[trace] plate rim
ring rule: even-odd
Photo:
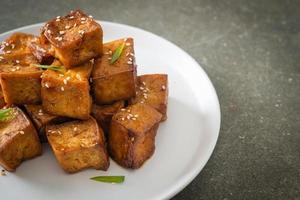
[[[103,20],[98,20],[94,19],[101,24],[106,24],[112,26],[116,25],[121,27],[126,28],[134,29],[140,32],[145,32],[150,35],[164,41],[182,53],[186,57],[195,65],[196,65],[195,70],[196,70],[205,77],[206,81],[212,92],[213,97],[215,101],[214,103],[216,107],[217,125],[218,125],[216,134],[214,134],[214,139],[213,143],[208,150],[208,156],[200,162],[198,158],[194,168],[190,170],[176,182],[168,189],[168,188],[159,194],[155,195],[155,199],[169,199],[173,197],[180,192],[198,176],[211,157],[217,144],[220,132],[221,124],[221,111],[219,99],[215,88],[211,80],[208,75],[202,67],[193,57],[180,47],[176,44],[150,31],[135,26],[114,22]],[[10,30],[4,32],[0,34],[0,38],[4,35],[11,34],[15,32],[22,31],[25,29],[29,29],[39,27],[40,27],[46,22],[39,22],[32,24],[26,25]]]

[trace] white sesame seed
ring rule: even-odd
[[[57,18],[56,21],[59,22],[60,20],[60,18]]]
[[[54,38],[57,39],[55,40],[62,41],[62,37],[58,36]]]
[[[69,19],[73,19],[74,17],[75,16],[70,16]]]
[[[68,76],[66,79],[68,81],[72,78]]]
[[[123,121],[126,119],[123,117],[120,119]]]
[[[93,16],[91,15],[87,16],[90,18],[93,18]]]
[[[134,56],[134,54],[132,53],[129,54],[132,56]]]
[[[59,31],[59,34],[63,35],[64,33],[65,35],[65,31]]]
[[[59,74],[60,77],[64,77],[64,75],[63,74]]]
[[[76,131],[79,129],[76,127],[75,126],[73,130]]]
[[[132,111],[129,109],[126,111],[129,113]]]
[[[66,24],[65,29],[69,29],[70,27],[71,26],[67,25]]]
[[[19,131],[19,133],[23,135],[24,133],[24,131]]]
[[[163,85],[161,86],[162,90],[165,90],[166,89],[165,85]]]
[[[128,52],[126,53],[126,57],[131,54]]]
[[[140,87],[139,86],[140,90],[144,90],[144,87]]]
[[[126,109],[122,108],[121,111],[126,111]]]
[[[20,70],[20,67],[18,66],[17,65],[16,70]]]
[[[93,81],[93,79],[92,78],[89,79],[90,81],[91,84]]]
[[[9,51],[7,51],[4,53],[10,54],[11,53],[10,49]]]
[[[66,86],[67,84],[67,80],[65,79],[64,78],[63,82]]]
[[[75,27],[77,26],[77,23],[76,23],[72,26]]]
[[[144,82],[141,83],[145,86],[147,84]]]
[[[135,121],[137,119],[134,117],[130,118]]]
[[[48,83],[45,83],[45,87],[48,88],[49,88],[49,87]]]
[[[132,61],[128,61],[127,64],[132,64]]]
[[[81,24],[85,24],[86,22],[85,21],[81,21]]]
[[[64,87],[62,85],[61,90],[62,91],[64,91]]]
[[[47,33],[50,34],[51,34],[51,30],[47,30]]]
[[[132,44],[128,43],[125,43],[126,46],[130,46]]]
[[[18,64],[21,62],[18,60],[14,61]]]
[[[124,38],[123,41],[126,42],[127,40],[127,38]]]
[[[79,30],[78,32],[81,36],[86,32],[84,30]]]
[[[137,118],[137,117],[140,115],[136,114],[133,116]]]
[[[111,60],[113,58],[109,57],[108,56],[108,60]]]
[[[135,139],[133,136],[131,139],[132,143]]]
[[[130,118],[130,116],[127,116],[128,121]]]
[[[133,61],[134,60],[130,57],[129,56],[129,61]]]
[[[131,117],[133,117],[133,114],[129,113],[131,114],[127,114]]]
[[[80,75],[78,74],[76,74],[76,78],[79,80],[82,80]]]
[[[108,54],[112,54],[112,50],[107,51],[110,53]]]
[[[39,109],[38,113],[39,112],[43,112],[42,109]]]
[[[11,44],[11,48],[14,49],[15,47],[15,45],[13,44]]]
[[[81,20],[82,21],[86,20],[86,18],[82,17]]]
[[[61,16],[57,16],[56,19],[62,18],[61,17]]]
[[[14,68],[10,70],[13,71],[13,72],[17,70]]]
[[[38,113],[39,116],[40,114],[40,116],[44,114],[42,113]]]

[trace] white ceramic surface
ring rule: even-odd
[[[129,36],[134,38],[136,57],[138,68],[138,74],[153,73],[167,73],[169,77],[169,97],[168,120],[160,125],[156,139],[156,150],[151,159],[147,161],[143,167],[137,170],[128,170],[120,167],[111,161],[110,169],[106,172],[90,169],[71,175],[67,174],[60,168],[48,146],[44,144],[44,152],[42,156],[23,163],[15,173],[10,173],[6,176],[0,176],[0,199],[45,200],[53,199],[58,200],[108,199],[148,200],[159,199],[167,199],[175,195],[194,179],[204,166],[213,152],[218,136],[220,125],[220,111],[218,99],[214,88],[207,75],[195,60],[177,46],[166,40],[149,32],[130,26],[107,22],[100,22],[104,30],[104,40],[107,41]],[[127,180],[122,184],[110,184],[91,181],[89,178],[98,175],[125,175]],[[42,24],[35,24],[10,31],[0,35],[0,42],[12,33],[17,31],[38,34]]]

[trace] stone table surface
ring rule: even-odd
[[[213,0],[189,0],[183,1],[177,0],[147,1],[121,0],[101,1],[57,0],[35,1],[31,0],[21,1],[0,0],[0,32],[4,32],[18,27],[44,21],[75,8],[80,8],[91,14],[97,19],[127,24],[148,30],[173,42],[185,50],[199,62],[211,79],[217,91],[221,105],[222,123],[218,143],[212,156],[203,170],[187,187],[173,198],[174,200],[187,199],[300,199],[300,44],[300,1],[284,0],[225,0],[221,1]]]

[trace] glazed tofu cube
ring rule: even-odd
[[[70,12],[67,16],[62,17],[58,16],[58,17],[46,23],[42,30],[42,33],[48,40],[55,49],[55,57],[59,59],[63,63],[66,68],[70,68],[84,63],[92,59],[92,58],[99,57],[102,53],[102,46],[103,34],[101,26],[94,20],[90,17],[89,17],[80,10]]]
[[[133,168],[133,169],[141,167],[144,162],[153,155],[155,148],[155,138],[158,127],[161,120],[162,116],[157,110],[147,105],[141,104],[136,104],[121,110],[113,116],[111,123],[108,139],[108,145],[110,154],[115,161],[122,166],[128,168]]]
[[[42,86],[41,90],[42,102],[43,109],[50,114],[80,119],[88,119],[91,111],[92,101],[89,91],[90,91],[90,88],[88,79],[90,75],[92,68],[92,62],[89,61],[81,66],[76,67],[68,70],[63,71],[55,71],[47,69],[42,76]],[[62,70],[65,67],[61,66]]]
[[[106,149],[106,144],[103,131],[98,125],[95,119],[94,120],[91,116],[90,119],[83,121],[78,120],[76,121],[68,122],[58,125],[46,125],[46,131],[48,140],[57,159],[62,168],[67,172],[72,173],[79,171],[85,168],[93,168],[103,170],[107,170],[109,166],[109,158]]]
[[[14,171],[20,165],[22,161],[41,155],[42,151],[41,145],[39,141],[37,133],[32,123],[27,117],[19,108],[15,107],[10,113],[10,117],[6,120],[0,122],[0,165],[9,171]]]
[[[125,103],[124,101],[118,101],[110,105],[99,105],[93,104],[92,109],[92,115],[97,121],[104,131],[106,135],[108,134],[110,123],[113,115],[119,111],[120,109],[124,107]]]
[[[135,96],[135,90],[136,68],[134,56],[133,38],[126,38],[106,43],[105,43],[103,47],[104,55],[100,58],[95,60],[94,67],[92,74],[93,82],[93,92],[96,104],[109,104],[115,101],[122,100],[126,100],[130,98]],[[123,51],[121,53],[118,59],[113,63],[111,63],[112,56],[116,50],[122,46],[124,45]]]
[[[167,119],[167,115],[168,93],[168,76],[165,74],[146,74],[148,75],[144,75],[138,76],[137,81],[137,90],[136,97],[132,98],[129,103],[132,104],[139,103],[143,103],[153,107],[163,115],[162,119],[163,121]]]
[[[42,73],[42,70],[35,67],[31,64],[37,63],[37,61],[32,54],[14,54],[10,55],[0,55],[0,78],[2,91],[4,98],[5,102],[9,105],[16,104],[14,105],[29,104],[35,104],[41,102],[41,91],[40,93],[41,85],[41,81],[40,77]]]
[[[33,41],[37,41],[38,39],[36,36],[29,34],[17,32],[18,33],[14,33],[4,41],[2,43],[0,47],[0,53],[3,54],[13,54],[26,53],[30,53],[29,44]]]
[[[25,108],[27,113],[31,119],[36,128],[38,132],[39,138],[41,142],[47,142],[47,138],[45,133],[45,129],[46,125],[51,124],[61,123],[67,121],[67,118],[50,114],[43,110],[42,105],[36,105],[33,104],[29,105],[24,105]]]

